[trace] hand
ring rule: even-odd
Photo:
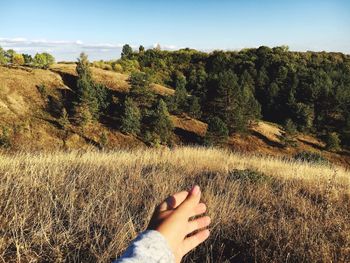
[[[152,229],[156,230],[162,234],[168,242],[169,245],[175,257],[176,263],[180,262],[183,256],[203,242],[209,237],[209,229],[200,230],[201,229],[207,227],[210,223],[210,217],[206,216],[198,217],[196,219],[190,220],[190,218],[203,214],[206,210],[206,206],[204,203],[200,203],[201,192],[199,186],[194,186],[190,192],[184,191],[175,194],[169,197],[156,208],[149,225],[148,229]],[[199,231],[191,235],[190,234],[198,230]]]

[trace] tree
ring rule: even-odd
[[[52,65],[55,61],[54,57],[48,53],[37,53],[34,57],[33,62],[35,66],[40,68],[47,69]]]
[[[122,49],[121,58],[123,59],[127,58],[125,59],[131,59],[131,58],[133,54],[133,50],[130,45],[126,44],[125,44]]]
[[[196,118],[200,118],[202,115],[201,108],[198,97],[192,95],[189,99],[188,102],[188,107],[187,111],[191,117]]]
[[[58,122],[62,129],[66,129],[69,125],[70,123],[68,114],[66,108],[63,108],[61,114],[60,118],[59,118]]]
[[[130,87],[129,95],[140,109],[141,109],[142,112],[144,109],[149,109],[152,105],[155,99],[155,94],[151,91],[150,84],[149,76],[147,74],[140,72],[135,72],[133,73],[132,73],[129,79]]]
[[[207,145],[213,145],[220,144],[225,142],[229,134],[229,130],[227,126],[224,121],[220,118],[215,116],[216,117],[210,117],[207,122],[208,122],[208,126],[206,134],[204,139],[204,143]]]
[[[184,75],[180,72],[176,72],[174,76],[174,80],[175,92],[173,97],[174,103],[173,101],[174,108],[174,112],[179,113],[183,112],[186,110],[187,106],[187,101],[188,97],[186,87],[185,89],[186,83],[186,79]]]
[[[5,64],[9,63],[8,62],[8,59],[6,55],[6,51],[1,47],[0,48],[0,65]]]
[[[340,146],[341,140],[340,142],[339,135],[337,133],[333,132],[329,133],[327,133],[326,138],[326,149],[329,151],[335,151],[335,152],[340,150]]]
[[[249,123],[260,117],[260,106],[249,87],[245,85],[242,88],[238,83],[238,76],[231,71],[224,71],[217,74],[214,74],[208,84],[208,93],[207,93],[209,108],[210,110],[209,115],[214,115],[220,118],[226,125],[230,132],[237,131],[245,131]]]
[[[142,54],[145,52],[145,49],[143,45],[140,45],[139,48],[139,53]]]
[[[81,52],[77,65],[76,70],[78,75],[77,86],[77,100],[75,103],[76,110],[78,123],[86,123],[91,120],[98,118],[99,114],[99,104],[94,83],[92,80],[92,77],[89,63],[87,55]],[[89,120],[87,119],[92,118]]]
[[[22,54],[15,53],[13,56],[12,61],[13,64],[19,65],[23,65],[25,62],[25,61]]]
[[[294,119],[296,124],[297,124],[298,128],[300,131],[304,131],[308,130],[312,127],[314,118],[314,111],[312,107],[303,103],[296,103],[294,107],[294,110],[292,118]]]
[[[121,131],[125,133],[128,133],[136,135],[140,132],[141,122],[141,114],[139,109],[132,99],[128,97],[127,97],[124,104],[124,109],[121,120]]]
[[[24,62],[25,65],[31,65],[33,63],[33,59],[31,55],[27,54],[23,54]]]
[[[296,140],[295,140],[297,133],[297,128],[296,126],[291,119],[287,119],[284,125],[284,131],[285,131],[281,140],[284,144],[286,146],[296,146]]]
[[[171,142],[171,138],[173,130],[173,126],[167,107],[165,103],[161,98],[158,102],[158,103],[154,112],[153,117],[152,123],[154,133],[158,134],[159,139],[160,144],[168,144]]]
[[[13,49],[8,49],[10,50],[7,50],[5,54],[7,58],[7,60],[11,63],[13,63],[13,58],[16,53]]]

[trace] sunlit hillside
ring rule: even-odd
[[[0,156],[0,259],[5,262],[106,262],[120,254],[137,234],[146,227],[154,206],[169,194],[199,184],[203,191],[203,201],[207,204],[209,213],[212,218],[211,237],[204,244],[185,258],[187,262],[350,262],[350,173],[339,167],[295,162],[264,157],[240,155],[217,149],[193,148],[176,148],[172,149],[153,149],[104,152],[88,151],[45,153],[22,153]]]

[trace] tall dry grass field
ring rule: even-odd
[[[116,151],[112,152],[24,153],[0,156],[0,259],[4,262],[106,262],[123,252],[129,243],[148,223],[154,206],[171,193],[199,184],[203,191],[203,199],[207,204],[212,221],[211,236],[204,244],[184,259],[188,262],[350,262],[350,173],[338,167],[320,166],[260,157],[238,155],[216,149],[186,148],[173,149]]]

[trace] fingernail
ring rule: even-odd
[[[195,195],[199,194],[200,190],[199,186],[197,185],[195,185],[192,189],[192,191],[191,191],[193,195]]]

